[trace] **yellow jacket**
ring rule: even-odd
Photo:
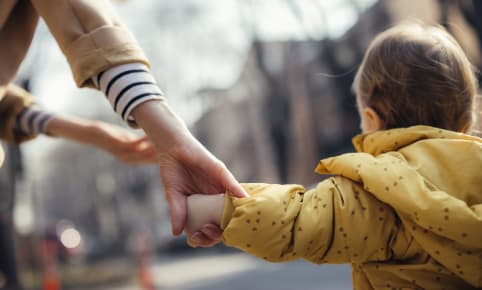
[[[24,58],[30,45],[38,20],[39,16],[43,18],[67,59],[70,65],[75,81],[79,87],[92,86],[91,77],[113,66],[124,63],[141,62],[148,65],[148,61],[132,36],[123,26],[106,0],[77,0],[73,1],[59,0],[0,0],[0,115],[0,138],[9,141],[19,141],[22,136],[12,136],[12,128],[8,126],[17,115],[4,115],[5,112],[18,112],[24,109],[31,101],[29,95],[14,88],[9,84],[14,78],[20,64]]]
[[[251,197],[239,199],[227,196],[221,226],[225,243],[269,261],[277,262],[303,258],[317,264],[326,263],[352,263],[354,289],[474,289],[482,287],[482,139],[476,137],[425,126],[416,126],[411,128],[382,131],[355,137],[354,144],[358,152],[321,160],[316,169],[317,173],[336,175],[319,183],[314,189],[306,191],[304,187],[295,185],[244,184]]]

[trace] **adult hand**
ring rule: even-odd
[[[99,121],[91,121],[78,118],[62,116],[56,115],[47,123],[46,130],[47,134],[53,136],[71,140],[73,141],[92,145],[109,153],[121,161],[131,164],[136,164],[153,163],[157,162],[157,155],[154,146],[146,136],[138,137],[124,128]]]
[[[106,151],[119,160],[129,164],[138,164],[157,163],[157,154],[154,146],[147,136],[138,136],[121,127],[97,121],[92,124],[90,144],[91,144]]]
[[[157,148],[160,167],[160,175],[169,205],[173,234],[178,235],[183,231],[186,221],[186,197],[194,193],[211,194],[224,193],[228,190],[233,196],[244,197],[248,195],[235,179],[222,162],[217,159],[208,151],[193,137],[184,124],[170,109],[166,103],[155,101],[148,101],[135,108],[132,114],[137,122],[151,139]]]

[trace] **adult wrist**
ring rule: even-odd
[[[156,147],[166,147],[170,146],[178,140],[190,134],[184,122],[176,115],[165,101],[151,100],[138,105],[131,113],[139,126],[144,130]]]

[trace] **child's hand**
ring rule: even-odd
[[[140,137],[133,134],[124,128],[98,121],[95,121],[92,126],[92,137],[89,143],[108,152],[116,158],[128,164],[132,164],[157,163],[157,157],[155,149],[153,145],[147,137],[145,136]]]
[[[187,200],[187,217],[188,219],[186,224],[185,231],[188,237],[188,245],[195,247],[199,246],[204,247],[210,247],[221,241],[222,232],[218,225],[220,224],[224,206],[224,194],[208,195],[195,194],[188,197]],[[214,239],[210,237],[216,237]]]
[[[204,224],[199,231],[193,233],[192,235],[188,236],[188,244],[192,247],[211,247],[222,241],[222,231],[218,225],[212,224]]]

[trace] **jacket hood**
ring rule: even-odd
[[[478,137],[457,132],[437,128],[426,126],[413,126],[413,127],[379,131],[369,134],[361,134],[354,137],[352,141],[357,152],[364,152],[369,153],[375,156],[385,152],[394,151],[420,140],[429,139],[442,139],[463,140],[472,141],[480,144],[482,139]]]

